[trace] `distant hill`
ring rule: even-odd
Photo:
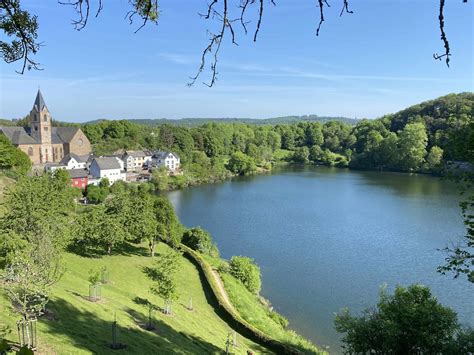
[[[168,124],[178,126],[183,126],[194,127],[213,122],[222,123],[240,123],[260,125],[271,124],[271,125],[280,124],[286,124],[304,121],[322,122],[321,123],[335,120],[354,125],[360,120],[354,118],[321,116],[315,115],[305,115],[301,116],[286,116],[263,119],[241,118],[193,118],[171,119],[161,118],[163,119],[130,119],[126,121],[148,126],[157,126],[163,124]],[[93,120],[86,123],[96,123],[103,120]]]

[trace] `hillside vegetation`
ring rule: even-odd
[[[230,333],[233,339],[233,331],[209,303],[209,290],[203,289],[197,268],[182,256],[180,262],[180,270],[177,277],[179,297],[174,303],[173,315],[164,315],[160,310],[164,301],[150,292],[151,282],[143,272],[143,268],[152,264],[152,258],[148,257],[146,248],[139,246],[128,246],[115,255],[98,258],[88,258],[68,253],[64,257],[66,271],[60,281],[54,286],[46,315],[40,318],[38,329],[40,340],[40,353],[54,352],[60,354],[105,353],[110,351],[112,321],[116,318],[119,326],[119,341],[127,345],[126,353],[194,354],[207,353],[223,353],[227,338]],[[110,273],[110,283],[102,286],[102,300],[95,302],[88,301],[88,278],[90,269],[98,270],[105,265]],[[266,349],[237,334],[238,347],[233,350],[237,354],[246,354],[247,349],[260,353],[269,353]],[[15,323],[18,318],[9,311],[9,304],[3,296],[0,301],[0,312],[3,322],[15,330]],[[144,300],[148,300],[158,308],[153,313],[156,330],[148,331],[144,329],[148,319],[147,307],[142,304]],[[170,248],[161,242],[157,249],[157,255],[166,252]],[[15,331],[6,338],[12,341],[17,341]],[[193,311],[186,309],[192,296]]]

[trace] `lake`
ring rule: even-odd
[[[465,231],[458,206],[459,194],[456,187],[452,182],[429,176],[393,173],[365,172],[323,167],[293,167],[276,170],[272,174],[237,178],[223,183],[190,188],[168,194],[182,223],[188,226],[200,226],[210,231],[223,257],[227,259],[234,255],[249,255],[260,265],[262,273],[262,295],[270,300],[275,308],[289,319],[290,327],[321,346],[328,346],[332,354],[340,351],[340,337],[333,328],[334,314],[345,306],[356,312],[376,303],[381,284],[387,284],[390,291],[397,285],[416,283],[428,285],[441,302],[455,309],[463,323],[474,325],[474,285],[467,282],[465,278],[457,280],[438,274],[435,269],[444,261],[445,253],[437,250],[460,238]]]

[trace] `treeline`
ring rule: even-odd
[[[172,150],[180,155],[184,169],[197,175],[210,175],[202,167],[220,166],[219,175],[225,175],[224,169],[232,173],[243,174],[251,173],[259,167],[269,168],[271,162],[283,160],[302,163],[313,163],[334,166],[348,166],[352,168],[406,171],[438,171],[446,161],[458,160],[467,161],[474,145],[474,93],[464,93],[449,95],[411,107],[397,113],[372,120],[361,120],[356,126],[337,121],[323,123],[302,121],[294,124],[256,125],[237,123],[209,123],[193,128],[165,124],[155,127],[146,127],[127,121],[105,121],[81,126],[92,143],[97,153],[110,153],[118,149],[131,149]],[[229,159],[233,162],[230,166]]]

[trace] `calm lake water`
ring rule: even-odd
[[[397,285],[420,283],[430,286],[440,301],[456,310],[462,322],[474,325],[474,285],[436,273],[436,267],[443,263],[444,253],[437,250],[460,238],[465,231],[458,206],[459,196],[455,184],[434,177],[392,173],[363,172],[317,167],[286,168],[268,175],[239,178],[224,183],[191,188],[169,193],[169,197],[185,226],[200,226],[210,231],[220,250],[222,257],[229,258],[233,255],[245,255],[254,258],[262,270],[262,295],[271,300],[276,309],[288,318],[293,329],[320,345],[329,346],[332,353],[340,352],[339,336],[333,328],[334,313],[346,306],[356,313],[377,302],[380,286],[386,282],[390,291]]]

